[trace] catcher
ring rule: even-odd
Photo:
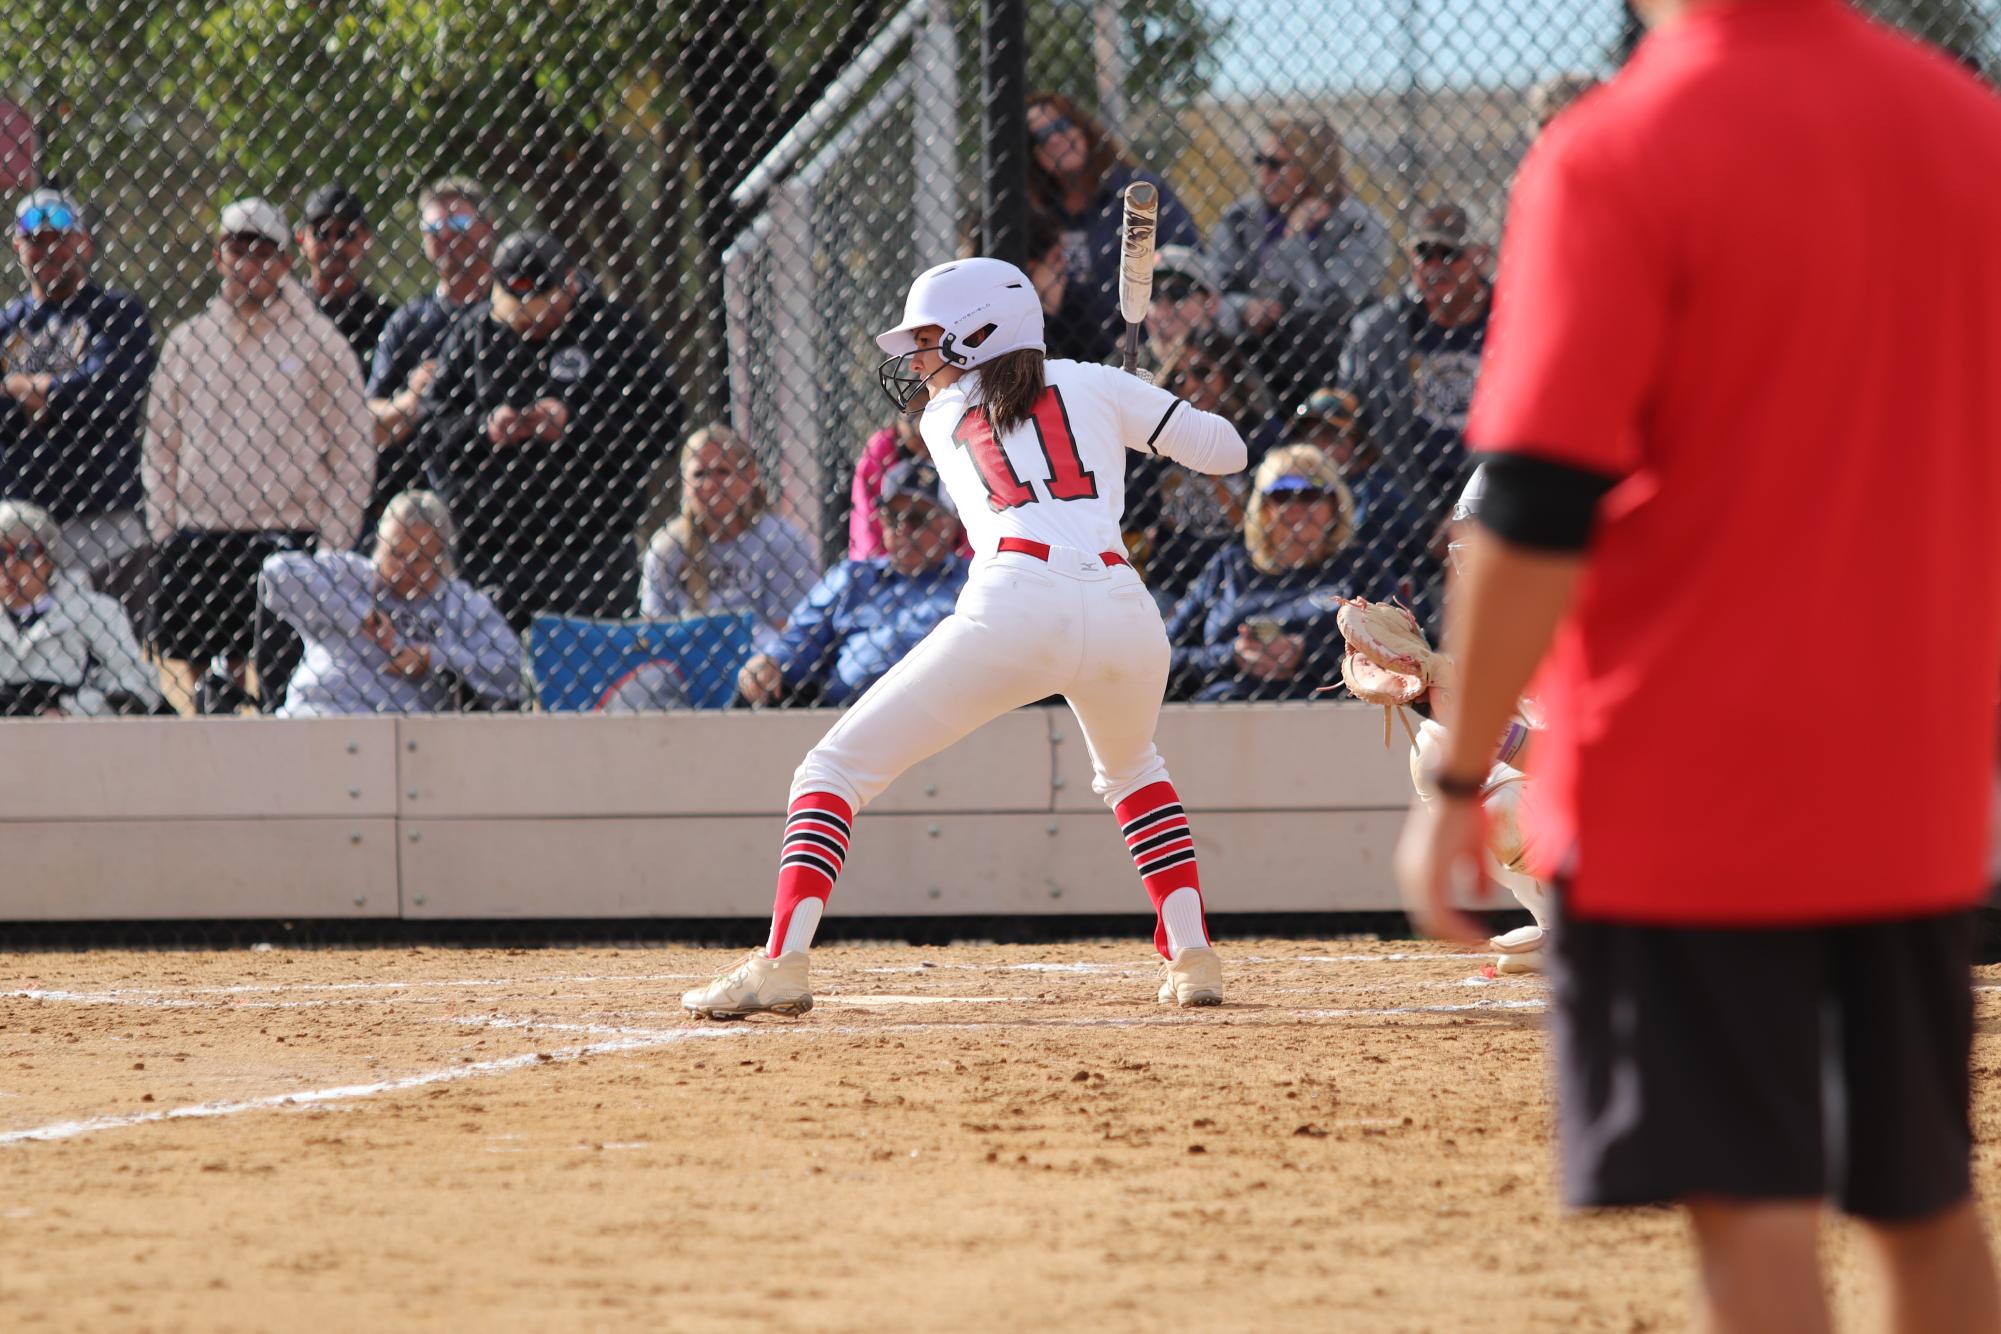
[[[1447,731],[1436,719],[1452,687],[1452,660],[1433,650],[1411,612],[1398,604],[1346,599],[1336,619],[1347,645],[1342,666],[1343,683],[1356,698],[1386,707],[1386,744],[1391,713],[1403,722],[1412,740],[1410,771],[1418,795],[1428,806],[1437,799],[1428,779],[1444,749]],[[1528,859],[1517,817],[1527,780],[1522,768],[1535,725],[1532,705],[1520,703],[1480,794],[1486,819],[1490,874],[1531,914],[1535,922],[1491,938],[1498,973],[1537,972],[1548,927],[1550,903],[1546,886],[1527,871]],[[1473,517],[1485,479],[1477,469],[1452,512],[1454,524]],[[1422,716],[1414,730],[1403,711],[1407,706]],[[1448,545],[1448,557],[1456,559],[1458,542]]]

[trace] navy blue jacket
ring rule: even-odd
[[[857,697],[900,660],[953,611],[969,570],[968,560],[953,554],[929,572],[906,576],[892,570],[886,557],[843,561],[829,570],[792,612],[774,657],[788,686],[819,684],[819,703],[838,706]]]
[[[402,390],[418,366],[436,355],[451,324],[461,313],[478,307],[447,304],[433,291],[403,304],[391,314],[374,343],[373,355],[365,375],[367,396],[372,399],[390,397]]]
[[[1169,615],[1166,627],[1171,646],[1170,697],[1201,700],[1308,699],[1318,687],[1339,682],[1343,642],[1336,619],[1342,597],[1379,597],[1395,588],[1354,542],[1326,562],[1270,575],[1256,568],[1242,542],[1228,545],[1213,557]],[[1260,621],[1276,622],[1283,632],[1304,638],[1305,652],[1299,672],[1290,680],[1265,680],[1240,673],[1232,647],[1242,624]]]
[[[144,397],[156,360],[149,320],[141,301],[129,294],[87,285],[65,301],[44,302],[24,295],[0,309],[0,374],[53,374],[46,415],[33,423],[13,400],[0,395],[0,497],[28,500],[47,509],[59,522],[110,511],[139,509],[142,501],[140,466]]]

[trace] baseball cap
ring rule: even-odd
[[[1453,203],[1444,203],[1426,207],[1413,217],[1406,243],[1411,246],[1433,244],[1459,247],[1467,245],[1471,226],[1464,209]]]
[[[551,291],[562,285],[575,266],[568,252],[554,237],[546,232],[524,231],[508,236],[497,248],[494,259],[495,282],[519,296]]]
[[[1179,275],[1192,280],[1200,287],[1212,293],[1220,292],[1221,285],[1208,258],[1193,247],[1182,245],[1159,246],[1156,252],[1155,273],[1156,282],[1169,275]]]
[[[354,226],[368,226],[362,201],[346,186],[338,182],[319,187],[306,198],[301,221],[309,227],[328,220],[338,220]]]
[[[262,237],[284,247],[290,240],[291,234],[284,214],[276,205],[260,197],[247,197],[230,203],[222,210],[217,230],[219,237],[246,234]]]
[[[71,197],[55,189],[40,189],[27,194],[15,209],[16,230],[24,235],[53,232],[85,231],[83,210]]]
[[[956,512],[934,463],[928,459],[908,458],[898,462],[886,471],[878,493],[885,506],[891,499],[900,497],[927,502],[949,513]]]
[[[1294,412],[1295,429],[1301,429],[1324,423],[1343,431],[1361,426],[1361,408],[1357,396],[1350,391],[1331,387],[1322,387],[1313,391]]]

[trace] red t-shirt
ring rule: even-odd
[[[1621,76],[1562,115],[1525,161],[1511,203],[1486,358],[1468,430],[1476,448],[1527,454],[1622,479],[1603,500],[1579,595],[1534,686],[1551,722],[1537,748],[1530,828],[1546,871],[1569,870],[1572,909],[1583,918],[1720,926],[1870,919],[1951,910],[1981,898],[2001,661],[2001,101],[1942,55],[1866,22],[1837,0],[1744,0],[1697,12],[1648,38]]]

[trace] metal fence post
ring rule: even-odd
[[[981,76],[983,156],[983,249],[988,255],[1018,263],[1025,263],[1028,221],[1027,176],[1027,0],[984,0],[982,16]]]

